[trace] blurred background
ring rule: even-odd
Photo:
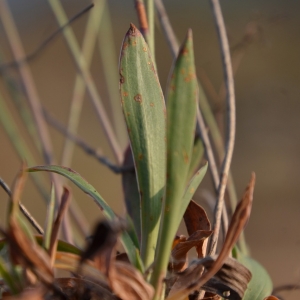
[[[239,62],[236,74],[237,132],[232,168],[238,196],[242,195],[253,170],[257,176],[252,215],[246,230],[246,237],[252,254],[270,273],[275,287],[284,284],[300,284],[300,178],[300,116],[300,17],[300,2],[292,0],[259,0],[246,1],[233,0],[221,2],[231,47]],[[206,84],[207,96],[219,93],[223,79],[218,41],[208,1],[191,1],[168,0],[164,2],[179,42],[183,41],[188,27],[193,29],[196,62],[198,75]],[[62,34],[54,40],[29,63],[42,103],[51,114],[66,125],[76,76],[76,69]],[[32,53],[58,26],[47,1],[31,0],[24,1],[10,0],[9,4],[27,54]],[[91,183],[116,212],[122,214],[124,210],[121,177],[114,174],[80,149],[76,147],[72,167]],[[134,2],[110,0],[108,4],[111,17],[112,32],[101,43],[112,42],[116,51],[111,53],[113,59],[112,70],[117,76],[118,56],[123,38],[131,22],[138,25]],[[106,156],[114,159],[88,96],[83,105],[78,134],[94,147],[99,147]],[[103,73],[103,59],[100,42],[96,44],[91,66],[91,70],[109,116],[112,120],[112,109],[121,113],[118,96],[118,79],[111,83],[115,90],[116,99],[111,99]],[[10,185],[20,166],[21,162],[5,132],[0,125],[0,176]],[[159,77],[164,91],[172,62],[172,58],[158,21],[156,21],[156,58]],[[43,224],[46,210],[45,202],[36,191],[31,181],[27,182],[23,201],[39,222]],[[91,227],[102,216],[92,200],[68,182],[81,209],[87,217]],[[39,165],[44,163],[31,141],[5,87],[4,80],[0,77],[0,89]],[[70,18],[91,3],[86,0],[61,1]],[[50,126],[56,163],[60,162],[64,137]],[[4,30],[1,23],[0,34],[2,61],[8,62],[13,60]],[[89,12],[71,24],[81,45]],[[210,174],[207,172],[206,181],[197,192],[196,199],[200,204],[211,189]],[[1,227],[6,223],[7,196],[0,190],[1,207],[0,212]],[[288,299],[299,299],[300,292],[281,293]],[[120,140],[122,147],[126,147],[127,139],[122,130]],[[224,108],[211,97],[213,110]],[[125,128],[123,120],[118,119],[118,126]],[[10,70],[12,76],[16,74],[15,70]]]

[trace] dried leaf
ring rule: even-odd
[[[86,250],[82,254],[81,259],[81,263],[86,260],[95,258],[97,262],[98,267],[100,271],[107,275],[108,273],[113,251],[117,242],[118,236],[124,227],[121,222],[110,222],[105,220],[98,223],[94,232],[91,243],[87,246]]]
[[[44,282],[51,284],[53,280],[53,272],[50,263],[50,259],[46,252],[36,242],[31,232],[27,228],[19,213],[18,205],[25,182],[26,178],[26,173],[24,172],[25,166],[23,166],[16,179],[12,189],[11,201],[12,205],[11,211],[8,223],[9,223],[9,228],[6,236],[8,240],[10,248],[10,253],[14,261],[15,261],[24,267],[30,269]]]
[[[201,289],[214,294],[217,294],[226,299],[235,300],[241,300],[247,287],[247,285],[251,278],[251,274],[249,270],[236,260],[228,257],[227,258],[222,267],[212,278],[201,287]],[[208,257],[201,260],[196,261],[184,272],[178,276],[176,281],[172,288],[168,299],[178,299],[173,297],[177,292],[181,290],[186,286],[196,284],[199,279],[200,281],[201,273],[201,269],[204,267],[209,270],[213,265],[216,258]]]
[[[184,238],[179,239],[179,241],[172,250],[171,255],[171,261],[169,265],[169,270],[175,272],[180,272],[186,269],[186,267],[188,262],[187,255],[188,251],[194,247],[198,247],[201,243],[202,246],[204,240],[208,238],[212,233],[212,231],[209,231],[199,230],[195,232],[187,239],[182,239]]]
[[[7,300],[44,300],[44,296],[45,292],[42,287],[38,286],[40,287],[28,288],[24,289],[20,294],[13,296],[4,296],[0,299]]]
[[[67,210],[69,204],[71,199],[70,195],[70,191],[67,187],[63,187],[63,194],[62,196],[60,205],[56,219],[53,225],[51,236],[50,240],[49,253],[51,260],[51,265],[53,265],[55,254],[57,247],[58,239],[58,235],[61,223],[64,215]]]
[[[91,300],[89,299],[98,300],[117,300],[118,298],[114,295],[106,288],[92,281],[81,278],[56,278],[55,283],[62,291],[66,295],[68,300],[78,299],[83,300]],[[62,298],[55,297],[55,293],[51,292],[46,295],[46,299],[56,300],[60,300]]]
[[[198,204],[195,201],[191,200],[188,206],[184,215],[184,219],[187,230],[189,235],[191,235],[198,230],[202,230],[209,231],[211,230],[211,225],[206,213],[204,209]],[[205,256],[206,252],[207,240],[203,240],[202,242],[197,245],[196,249],[198,256],[198,258],[202,258]]]
[[[250,182],[247,187],[242,199],[238,205],[232,217],[225,240],[224,244],[218,257],[212,265],[210,269],[198,280],[195,279],[197,272],[201,272],[201,268],[203,263],[205,259],[198,261],[202,262],[201,265],[197,271],[192,271],[194,277],[191,277],[191,281],[187,282],[185,286],[182,286],[180,290],[173,295],[168,298],[170,300],[176,300],[185,299],[187,295],[191,293],[195,290],[199,290],[205,283],[217,273],[230,253],[232,248],[237,240],[248,220],[250,215],[252,205],[254,188],[255,182],[255,175],[253,172]],[[192,266],[187,269],[188,271]]]
[[[117,296],[121,297],[122,300],[151,300],[154,294],[154,290],[152,286],[145,281],[141,273],[135,268],[131,265],[120,261],[116,261],[109,273],[109,279],[112,289]]]

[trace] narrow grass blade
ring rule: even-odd
[[[203,143],[199,137],[196,137],[194,143],[192,155],[188,173],[187,180],[190,180],[193,176],[194,175],[196,170],[198,169],[204,154],[204,147]]]
[[[51,187],[50,200],[47,207],[47,211],[45,225],[45,232],[43,242],[43,247],[47,250],[49,249],[52,231],[54,217],[55,209],[55,189],[53,184]]]
[[[200,168],[192,178],[189,183],[186,189],[183,197],[181,202],[181,206],[178,217],[178,223],[177,228],[178,228],[180,223],[187,208],[192,198],[198,187],[202,181],[206,173],[208,167],[208,163],[207,163],[202,167]]]
[[[24,139],[21,134],[16,125],[16,123],[12,115],[1,94],[0,95],[0,121],[9,139],[18,155],[22,160],[26,160],[28,164],[32,165],[36,165],[34,158]],[[41,179],[36,176],[32,176],[32,178],[39,191],[47,201],[49,198],[44,185]]]
[[[161,232],[156,255],[156,263],[152,279],[152,283],[156,287],[160,278],[164,277],[169,259],[171,248],[178,224],[178,218],[183,205],[181,203],[187,181],[187,177],[192,155],[196,122],[197,94],[197,84],[194,59],[192,33],[190,29],[180,51],[169,80],[167,103],[167,174],[166,197],[164,207]]]
[[[60,166],[51,165],[53,166],[38,166],[27,169],[28,172],[44,171],[57,173],[69,179],[84,192],[91,196],[100,209],[108,218],[112,220],[112,219],[117,218],[113,211],[91,184],[89,184],[86,180],[81,177],[79,173],[76,172],[69,168],[65,168]],[[134,246],[133,242],[127,232],[122,233],[122,239],[123,245],[128,256],[130,260],[133,265],[137,266],[138,262],[137,253]]]
[[[122,149],[125,149],[128,144],[128,138],[125,123],[119,101],[119,91],[116,82],[118,82],[118,57],[114,40],[114,35],[113,26],[118,24],[112,24],[112,21],[109,9],[108,1],[106,1],[103,14],[99,32],[98,45],[100,51],[100,55],[102,63],[103,72],[107,89],[108,95],[110,100],[109,103],[111,107],[113,123],[118,140]]]
[[[120,61],[120,88],[122,105],[134,158],[135,167],[138,181],[141,205],[142,238],[141,249],[142,258],[146,267],[153,263],[160,221],[161,208],[164,195],[165,181],[165,162],[166,144],[165,139],[166,135],[165,128],[165,110],[164,99],[148,46],[141,34],[132,23],[125,37],[122,47]]]

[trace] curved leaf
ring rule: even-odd
[[[185,191],[183,198],[182,197],[181,207],[178,218],[180,223],[185,212],[187,207],[198,187],[202,181],[206,173],[208,165],[207,161],[204,166],[202,166],[192,178],[189,183]]]
[[[44,171],[57,173],[69,179],[84,192],[91,196],[106,216],[111,220],[115,218],[116,216],[113,211],[92,185],[87,182],[80,174],[69,168],[64,167],[60,166],[50,165],[45,166],[37,166],[26,169],[29,172]],[[121,237],[123,245],[130,260],[132,264],[138,267],[138,262],[137,253],[134,244],[131,239],[127,232],[123,232]]]
[[[252,274],[252,278],[248,285],[247,289],[244,295],[243,300],[260,300],[272,294],[273,286],[272,280],[267,272],[258,262],[253,259],[249,257],[241,256],[242,257],[238,257],[238,261],[242,263],[243,265],[249,269]]]
[[[167,172],[166,195],[163,214],[162,227],[157,250],[157,266],[153,274],[153,283],[156,288],[159,278],[164,278],[168,262],[171,248],[175,234],[178,228],[178,218],[182,209],[181,202],[185,190],[192,154],[196,122],[197,94],[197,85],[193,47],[192,31],[189,30],[174,65],[170,78],[168,87],[167,108]]]
[[[141,241],[141,254],[146,267],[153,263],[159,228],[162,202],[164,196],[165,182],[166,138],[165,127],[165,107],[163,95],[149,49],[142,35],[132,23],[129,30],[125,36],[121,50],[120,61],[120,89],[122,106],[127,126],[131,147],[133,154],[139,189],[141,205],[141,220],[142,224]]]

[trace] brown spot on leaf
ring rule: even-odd
[[[121,73],[120,76],[120,84],[123,84],[125,81],[125,79],[123,75]]]
[[[124,50],[128,47],[128,43],[124,42],[122,48]]]
[[[143,158],[143,154],[139,153],[141,154],[138,154],[138,160],[142,160]]]
[[[152,107],[154,107],[154,103],[151,102],[150,105]]]
[[[147,47],[143,47],[143,51],[146,52],[147,52]]]
[[[128,92],[124,91],[123,94],[124,97],[127,97],[129,95]]]
[[[139,103],[142,103],[142,95],[140,94],[138,94],[134,96],[134,100]]]
[[[184,149],[183,153],[184,163],[187,164],[189,163],[189,157],[186,151]]]
[[[186,56],[189,52],[187,48],[183,48],[182,50],[181,48],[180,54],[185,56],[185,54]]]

